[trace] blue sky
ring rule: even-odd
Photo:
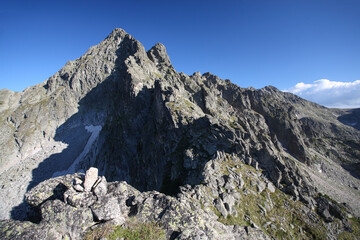
[[[299,83],[316,85],[315,81],[326,78],[331,82],[353,82],[360,79],[360,0],[289,0],[185,1],[144,1],[138,0],[126,1],[94,0],[78,1],[0,1],[0,87],[20,91],[27,87],[44,81],[56,72],[69,60],[73,60],[81,56],[90,47],[99,43],[116,27],[122,28],[139,40],[148,49],[158,42],[163,43],[166,47],[171,60],[176,70],[191,74],[196,71],[213,73],[224,79],[228,79],[242,87],[252,86],[256,88],[272,85],[282,90],[291,90]]]

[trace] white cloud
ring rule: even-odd
[[[317,103],[323,105],[327,107],[342,108],[360,108],[360,79],[352,82],[341,82],[331,81],[327,79],[321,79],[309,84],[306,84],[302,82],[298,83],[294,86],[284,91],[293,93],[303,98]]]

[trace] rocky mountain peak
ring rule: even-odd
[[[265,90],[269,92],[279,92],[279,90],[275,87],[271,85],[267,85],[269,86],[264,87],[264,91]]]
[[[210,82],[213,84],[217,84],[221,82],[219,77],[209,72],[207,72],[202,75],[202,76],[206,78]]]
[[[127,35],[129,34],[124,30],[120,28],[115,28],[107,37],[106,39],[111,40],[116,42],[117,41],[120,39],[122,39]]]
[[[358,112],[325,108],[289,93],[282,92],[271,86],[262,89],[242,88],[211,73],[189,75],[177,72],[172,66],[165,47],[159,43],[146,52],[142,44],[122,29],[115,29],[104,41],[92,47],[81,57],[68,63],[44,83],[28,88],[21,93],[0,90],[0,149],[1,165],[0,184],[2,191],[0,198],[0,218],[9,220],[0,222],[0,238],[8,239],[35,238],[32,236],[53,236],[53,239],[83,237],[84,232],[107,224],[128,223],[132,217],[141,222],[155,221],[163,226],[167,239],[275,239],[284,237],[290,239],[330,239],[359,234],[357,222],[352,216],[360,217],[360,177],[359,173],[360,145],[360,134],[357,128]],[[86,175],[81,174],[89,169]]]
[[[167,54],[166,49],[164,45],[160,43],[156,43],[156,45],[151,48],[147,53],[150,60],[154,62],[156,65],[160,65],[161,64],[165,66],[171,66],[171,64],[169,56]]]

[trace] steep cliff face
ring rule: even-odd
[[[360,216],[359,166],[360,152],[360,133],[354,121],[357,113],[336,109],[329,109],[307,101],[289,93],[284,93],[271,86],[261,89],[241,88],[227,80],[223,80],[210,73],[187,75],[174,69],[163,45],[157,44],[147,52],[139,42],[121,29],[115,29],[103,42],[91,48],[80,58],[67,64],[46,82],[17,93],[6,90],[0,90],[0,144],[1,170],[0,183],[4,194],[0,195],[1,218],[25,219],[24,211],[29,205],[23,201],[24,193],[48,178],[82,171],[95,166],[108,181],[124,181],[141,191],[157,190],[165,194],[176,196],[184,185],[197,186],[205,182],[210,184],[206,170],[207,163],[215,158],[225,161],[231,156],[238,162],[252,167],[284,193],[289,194],[295,201],[300,200],[308,210],[319,208],[324,198],[318,194],[325,194],[337,201],[346,204],[347,210],[356,216]],[[214,199],[221,194],[222,186],[212,188]]]

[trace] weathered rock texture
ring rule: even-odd
[[[54,239],[81,239],[89,230],[111,224],[125,226],[135,218],[137,222],[156,222],[164,229],[168,239],[269,239],[273,238],[304,239],[314,239],[336,238],[345,232],[354,232],[352,226],[358,227],[355,222],[346,216],[349,210],[319,195],[318,206],[318,214],[301,202],[292,200],[289,196],[274,187],[264,174],[255,168],[246,164],[235,155],[231,155],[223,152],[216,152],[213,158],[204,167],[202,184],[194,186],[186,185],[181,187],[176,197],[166,195],[157,191],[141,192],[131,186],[124,181],[108,183],[104,177],[99,177],[91,191],[77,190],[77,186],[85,184],[88,176],[76,174],[63,176],[44,181],[26,194],[26,200],[32,208],[32,222],[21,222],[14,220],[8,220],[0,222],[0,238],[5,239],[23,239],[27,238]]]
[[[210,73],[188,75],[176,72],[162,44],[157,44],[147,52],[139,42],[121,29],[115,29],[103,42],[91,48],[80,58],[67,64],[46,82],[17,93],[5,90],[0,90],[0,144],[1,172],[0,181],[2,192],[0,199],[1,218],[27,219],[24,213],[26,209],[35,222],[41,222],[33,227],[42,231],[51,225],[46,209],[80,208],[86,210],[67,214],[86,214],[91,211],[95,222],[112,221],[122,224],[135,208],[138,219],[161,221],[168,232],[181,239],[205,236],[210,239],[230,239],[252,237],[248,234],[259,234],[257,238],[276,237],[303,238],[320,237],[311,229],[324,228],[328,238],[335,238],[342,232],[350,232],[349,215],[360,217],[360,137],[357,110],[349,111],[325,108],[270,86],[262,89],[241,88]],[[91,167],[98,167],[100,177],[90,188],[83,185],[81,178],[59,198],[52,195],[43,199],[32,192],[38,191],[47,196],[46,190],[39,190],[45,179],[83,171]],[[119,199],[130,199],[127,194],[108,199],[103,197],[118,191],[115,186],[120,182],[106,182],[125,181],[135,188],[140,198],[132,203],[133,209],[123,209]],[[66,234],[77,237],[94,222],[81,223],[72,233],[64,231],[73,227],[65,225],[51,232],[55,237]],[[193,216],[185,211],[176,218],[178,201],[200,214]],[[149,211],[157,216],[150,217],[143,212],[140,202],[147,200],[152,206]],[[278,201],[287,201],[284,212],[270,213]],[[244,178],[242,170],[249,168],[254,171],[253,177]],[[16,224],[11,221],[2,223],[2,229],[12,229]],[[199,195],[193,207],[189,196],[181,200],[186,194]],[[283,224],[277,223],[279,214],[286,220]],[[55,192],[70,187],[63,183]],[[29,190],[27,202],[22,202],[24,194]],[[23,221],[24,228],[32,224]],[[216,238],[220,233],[229,234]],[[185,222],[193,228],[183,226]],[[54,183],[52,178],[48,184]]]

